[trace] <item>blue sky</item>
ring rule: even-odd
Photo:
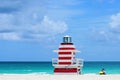
[[[82,58],[86,61],[120,61],[120,9],[119,0],[0,0],[0,61],[51,61],[52,58],[57,57],[57,53],[54,53],[53,50],[58,49],[59,44],[62,42],[62,38],[64,35],[68,35],[72,36],[72,39],[78,50],[82,51],[76,55],[77,57]]]

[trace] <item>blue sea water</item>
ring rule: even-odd
[[[53,71],[54,67],[53,67],[51,62],[0,62],[0,74],[30,74],[28,73],[32,74],[30,73],[35,74],[33,73],[38,74],[53,74]],[[101,69],[103,68],[105,69],[107,74],[120,74],[120,62],[84,62],[84,66],[82,70],[82,73],[85,74],[98,74]]]

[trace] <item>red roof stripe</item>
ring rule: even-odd
[[[59,50],[75,50],[75,48],[59,48]]]
[[[70,52],[60,52],[57,54],[73,54]]]
[[[67,58],[68,60],[73,58],[72,57],[61,57],[57,58],[60,60],[64,60],[65,59],[66,60]]]
[[[54,72],[77,72],[77,68],[56,68],[55,67]]]
[[[59,62],[57,63],[63,65],[67,64],[71,64],[71,62]]]

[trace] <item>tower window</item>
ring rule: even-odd
[[[63,42],[66,43],[71,43],[71,37],[70,36],[66,36],[64,37],[63,38]]]

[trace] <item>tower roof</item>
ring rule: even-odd
[[[68,35],[65,35],[67,36],[63,36],[66,37],[72,37]]]

